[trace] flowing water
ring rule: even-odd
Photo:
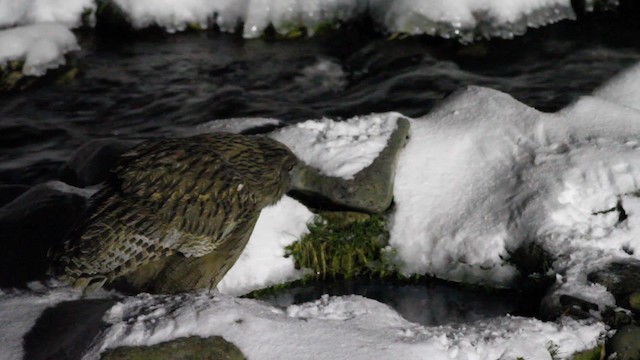
[[[76,58],[80,73],[76,79],[63,84],[50,84],[22,93],[0,97],[0,183],[31,185],[58,177],[60,168],[78,146],[91,139],[107,137],[139,139],[176,134],[179,130],[217,119],[237,117],[273,117],[289,123],[322,117],[343,118],[375,112],[398,111],[412,117],[424,115],[443,97],[464,85],[481,85],[507,92],[519,100],[542,111],[557,111],[578,97],[590,93],[600,84],[626,67],[640,60],[639,24],[604,14],[602,18],[563,23],[536,30],[514,40],[494,40],[469,46],[426,37],[389,40],[360,25],[330,35],[298,40],[242,40],[239,36],[209,32],[196,32],[171,35],[148,33],[123,36],[79,33],[82,50]],[[451,321],[468,321],[481,317],[519,311],[512,302],[500,300],[498,296],[440,287],[394,286],[364,283],[344,288],[309,287],[270,300],[281,305],[315,298],[321,293],[360,293],[389,303],[411,320],[431,325]]]

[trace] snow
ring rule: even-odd
[[[81,25],[82,16],[85,11],[92,11],[96,9],[96,5],[94,0],[0,0],[0,28],[18,25],[23,25],[47,22],[54,22],[61,23],[68,27],[74,28]]]
[[[99,352],[112,347],[128,345],[150,345],[185,336],[196,335],[206,337],[218,334],[238,346],[248,359],[313,359],[318,358],[351,360],[381,358],[416,359],[424,358],[435,359],[513,359],[520,355],[532,359],[551,359],[547,347],[550,342],[559,344],[562,356],[593,347],[605,330],[603,324],[565,319],[557,323],[546,323],[539,320],[508,316],[469,324],[427,328],[405,320],[389,307],[377,301],[357,296],[330,297],[325,295],[319,300],[282,309],[258,301],[200,293],[171,296],[152,296],[145,294],[130,298],[115,305],[104,317],[108,326],[95,346],[84,359],[96,359]]]
[[[397,113],[383,113],[356,117],[343,121],[337,121],[329,119],[311,120],[283,128],[271,134],[271,137],[285,144],[305,163],[320,170],[323,175],[352,179],[354,175],[371,164],[386,145],[389,137],[396,128],[397,119],[403,115]]]
[[[205,28],[215,25],[222,31],[233,32],[242,24],[242,35],[247,38],[260,37],[271,24],[282,35],[303,26],[310,36],[323,26],[335,24],[368,15],[382,28],[389,32],[399,32],[459,37],[466,41],[473,40],[475,35],[511,37],[515,34],[523,33],[528,26],[533,27],[544,25],[575,16],[569,0],[439,0],[427,2],[419,0],[198,0],[112,0],[136,29],[152,26],[160,26],[169,32],[182,31],[193,23]],[[54,20],[72,28],[81,25],[83,12],[97,10],[93,0],[0,0],[0,27],[29,24]]]
[[[0,67],[9,61],[18,60],[25,60],[22,71],[25,75],[42,76],[49,69],[53,69],[65,64],[65,54],[71,51],[78,50],[79,48],[74,34],[65,27],[56,23],[42,23],[40,24],[23,26],[5,30],[0,30]]]
[[[255,290],[295,280],[302,278],[303,272],[295,269],[293,259],[284,257],[284,248],[299,239],[308,232],[307,224],[312,220],[314,215],[303,205],[289,197],[285,196],[282,200],[275,205],[262,210],[255,228],[247,245],[240,257],[218,285],[218,290],[222,293],[236,296],[245,294]]]

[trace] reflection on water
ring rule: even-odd
[[[426,284],[400,284],[390,281],[368,280],[359,279],[350,281],[330,283],[314,283],[283,290],[275,295],[267,295],[259,299],[280,307],[284,307],[318,299],[324,294],[335,296],[357,294],[386,303],[397,311],[407,320],[427,326],[432,326],[456,323],[465,323],[509,314],[533,316],[537,310],[537,303],[535,299],[514,291],[485,291],[478,289],[472,289],[442,282]]]

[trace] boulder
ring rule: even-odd
[[[384,211],[391,205],[393,198],[393,188],[396,164],[400,151],[404,146],[408,138],[410,126],[409,121],[403,117],[397,120],[397,126],[395,130],[390,136],[386,146],[380,153],[373,163],[356,174],[353,179],[348,180],[342,178],[323,175],[315,168],[302,164],[294,173],[292,177],[292,196],[296,197],[309,204],[313,207],[330,208],[346,208],[369,213],[379,213]]]
[[[84,187],[98,184],[106,180],[109,175],[111,169],[117,162],[121,154],[131,148],[135,144],[130,141],[125,141],[117,139],[108,138],[106,139],[98,139],[87,142],[78,149],[67,164],[62,168],[61,179],[65,182],[75,186]]]
[[[165,342],[150,346],[129,346],[106,350],[99,359],[103,360],[144,360],[148,359],[163,360],[243,360],[245,358],[241,351],[233,344],[218,336],[204,338],[193,336],[191,337],[179,338],[171,341]]]
[[[640,290],[640,260],[630,259],[625,259],[612,262],[603,268],[599,269],[588,274],[588,280],[592,282],[600,284],[606,287],[608,291],[612,293],[616,299],[618,306],[629,308],[629,296],[634,293]]]
[[[86,197],[77,193],[63,191],[56,182],[34,186],[0,209],[0,240],[2,248],[0,255],[0,287],[12,287],[23,286],[29,281],[44,278],[48,265],[47,252],[50,247],[64,240],[76,221],[82,216],[87,204]]]
[[[25,185],[2,184],[0,187],[0,208],[1,208],[11,202],[16,198],[25,192],[30,188]]]
[[[640,327],[635,325],[627,325],[617,330],[616,334],[613,336],[607,344],[608,352],[610,354],[616,353],[615,360],[635,360],[640,359]]]

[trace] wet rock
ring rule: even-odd
[[[114,139],[96,139],[88,142],[81,146],[75,153],[69,162],[63,167],[61,175],[62,180],[74,186],[84,187],[98,184],[106,180],[109,175],[111,169],[117,162],[121,154],[131,148],[134,144],[133,142]]]
[[[620,308],[615,308],[608,306],[601,312],[602,320],[603,322],[612,328],[619,328],[625,325],[631,324],[633,322],[633,318],[630,312]]]
[[[303,165],[295,172],[292,178],[292,195],[313,207],[327,208],[342,207],[370,213],[381,213],[391,205],[393,198],[393,188],[396,164],[400,151],[404,146],[409,135],[410,125],[408,119],[400,118],[397,123],[397,127],[389,138],[387,145],[371,165],[357,173],[351,180],[323,175],[314,168]]]
[[[23,342],[24,354],[24,360],[70,360],[80,359],[90,346],[95,337],[100,333],[104,326],[102,319],[103,315],[118,301],[107,299],[91,299],[87,300],[66,301],[46,309],[26,335]]]
[[[78,73],[78,69],[73,64],[72,58],[68,60],[70,64],[48,71],[45,76],[29,76],[24,74],[22,70],[24,64],[24,60],[19,60],[11,61],[5,64],[0,64],[0,93],[12,93],[26,90],[40,84],[53,83],[59,84],[67,82],[74,79]]]
[[[616,353],[615,360],[635,360],[640,359],[640,327],[635,325],[628,325],[617,330],[616,334],[611,338],[607,345],[609,355],[610,354]]]
[[[144,360],[148,359],[165,360],[194,360],[198,359],[207,360],[211,359],[220,360],[243,360],[245,358],[241,351],[233,344],[218,336],[204,338],[193,336],[170,341],[151,346],[133,346],[121,347],[108,350],[99,358],[102,360]]]
[[[35,186],[28,190],[0,209],[0,241],[2,248],[0,252],[0,287],[16,287],[23,286],[26,282],[43,278],[48,267],[47,252],[51,246],[64,240],[67,234],[78,219],[82,216],[87,204],[86,196],[61,190],[57,183],[53,182]]]
[[[629,300],[630,308],[633,312],[638,313],[640,313],[640,292],[635,292],[629,296]]]
[[[611,262],[605,267],[588,274],[588,280],[592,282],[600,284],[606,287],[608,291],[614,295],[617,304],[622,307],[629,308],[629,297],[632,293],[640,291],[640,260],[630,259]]]
[[[25,185],[6,185],[2,184],[0,187],[0,208],[1,208],[11,202],[16,198],[21,195],[29,189],[29,187]]]

